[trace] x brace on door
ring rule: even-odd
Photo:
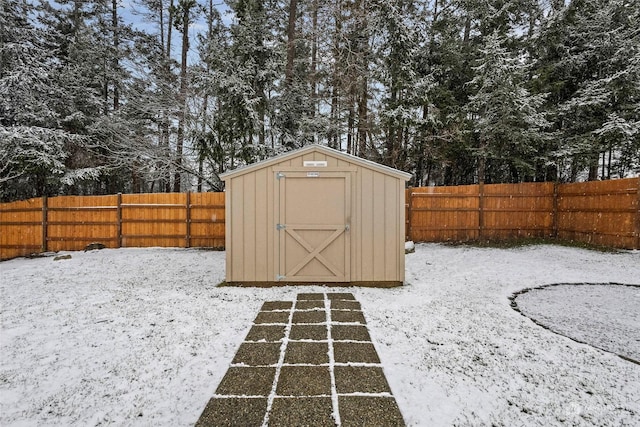
[[[342,277],[345,273],[341,271],[333,264],[324,257],[321,253],[327,247],[344,232],[346,228],[344,224],[334,225],[317,225],[295,224],[287,224],[283,230],[299,243],[303,247],[309,252],[300,262],[289,271],[285,273],[285,277],[290,277],[295,275],[304,267],[315,258],[321,263],[337,277]],[[296,230],[329,230],[334,232],[329,236],[319,245],[315,248],[296,232]]]

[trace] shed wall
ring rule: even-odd
[[[226,282],[274,282],[278,273],[277,260],[278,243],[274,199],[277,182],[274,175],[280,170],[290,171],[293,167],[308,171],[351,171],[351,181],[350,282],[404,282],[405,194],[403,180],[320,152],[312,152],[229,178],[226,183],[230,198],[226,208],[227,243],[226,248],[227,263]],[[304,168],[303,162],[308,160],[327,161],[327,167],[315,168]]]

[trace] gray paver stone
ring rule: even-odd
[[[268,396],[272,388],[276,369],[269,367],[230,367],[220,383],[216,391],[217,395],[240,396]]]
[[[313,324],[322,323],[326,323],[326,315],[325,311],[321,310],[309,311],[299,311],[295,310],[293,314],[292,324],[296,324],[307,323]]]
[[[296,304],[296,309],[299,310],[311,309],[320,308],[324,308],[325,306],[324,301],[322,300],[303,300],[301,301],[297,301]]]
[[[281,343],[248,343],[246,342],[241,344],[232,362],[234,364],[242,364],[252,366],[257,366],[274,365],[279,361]]]
[[[262,311],[258,313],[258,314],[254,322],[256,324],[270,323],[279,324],[288,324],[290,312],[270,311]]]
[[[244,341],[255,341],[276,342],[280,341],[284,338],[285,334],[285,326],[275,325],[253,325]]]
[[[339,394],[354,393],[381,393],[386,392],[390,393],[390,389],[384,374],[382,368],[376,367],[342,366],[336,366],[334,369],[337,393]]]
[[[300,293],[296,296],[298,301],[305,300],[324,300],[324,294],[322,293]]]
[[[333,346],[334,348],[334,354],[335,362],[340,363],[380,363],[380,361],[375,348],[372,343],[334,342]]]
[[[326,325],[296,325],[292,325],[289,338],[292,340],[305,340],[326,341],[328,336],[327,331]]]
[[[351,311],[335,310],[331,310],[331,322],[350,323],[356,323],[365,324],[366,322],[363,313],[360,311]]]
[[[329,363],[328,349],[328,343],[306,342],[289,342],[285,354],[284,363],[291,364],[310,364],[314,365],[327,364]]]
[[[310,398],[275,398],[269,418],[269,427],[276,427],[307,426],[320,427],[332,427],[336,425],[332,416],[332,402],[330,397],[320,397]]]
[[[268,302],[264,302],[261,311],[286,310],[292,309],[291,308],[293,303],[290,301],[266,301]]]
[[[358,301],[342,300],[333,300],[331,303],[331,309],[350,310],[361,310],[361,305]]]
[[[331,329],[332,339],[335,340],[342,340],[365,341],[371,341],[369,333],[365,325],[332,325]]]
[[[401,427],[406,426],[394,398],[390,397],[349,396],[338,396],[342,426],[347,427],[356,426],[360,427],[364,426],[387,427]]]
[[[266,411],[267,403],[267,398],[214,398],[210,400],[196,424],[196,427],[236,427],[261,426]]]
[[[276,390],[277,396],[313,396],[322,395],[331,396],[331,386],[330,373],[328,367],[304,366],[282,366]]]

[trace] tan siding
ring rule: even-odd
[[[359,219],[361,215],[361,196],[360,192],[361,184],[361,173],[356,172],[352,173],[351,180],[352,185],[351,194],[352,211],[351,224],[351,277],[354,282],[360,280],[361,274],[361,236],[362,234],[359,226],[360,222]]]
[[[244,248],[243,257],[244,255],[244,277],[248,280],[255,281],[256,265],[256,208],[256,173],[245,175],[243,184],[245,202],[242,214],[245,227],[243,236]]]
[[[267,168],[266,181],[266,191],[267,195],[266,202],[267,209],[266,216],[267,220],[266,224],[267,228],[267,271],[265,280],[270,281],[274,280],[275,276],[274,261],[275,263],[275,243],[274,236],[276,220],[275,217],[275,209],[274,202],[275,198],[274,191],[274,172],[272,168]]]
[[[238,176],[232,180],[231,191],[231,197],[232,211],[231,215],[232,219],[231,238],[232,244],[231,259],[231,263],[233,274],[232,280],[243,280],[244,264],[244,227],[243,212],[245,203],[243,195],[243,186],[244,176]]]
[[[282,161],[272,161],[263,168],[254,167],[245,174],[233,175],[228,178],[230,182],[228,199],[232,205],[227,221],[231,244],[227,249],[229,267],[232,271],[231,281],[249,281],[267,282],[274,281],[277,275],[285,271],[295,270],[298,261],[279,259],[280,248],[289,234],[276,231],[275,223],[282,222],[281,213],[285,208],[280,192],[280,181],[275,179],[275,172],[282,171],[292,177],[304,173],[303,164],[304,160],[327,161],[327,173],[347,173],[345,215],[350,227],[349,234],[342,235],[345,243],[349,242],[342,259],[349,268],[345,273],[345,278],[355,282],[400,281],[404,273],[397,270],[404,265],[404,228],[403,217],[404,181],[396,176],[348,160],[324,151],[307,151],[297,156],[291,156]],[[310,277],[325,270],[317,260],[312,260],[302,273]],[[305,237],[320,243],[325,232],[304,232]],[[340,246],[327,247],[325,255],[332,259],[341,259],[335,254]],[[312,168],[322,174],[323,168]],[[335,266],[340,269],[339,261]]]
[[[323,156],[326,158],[317,160],[326,160],[327,162],[327,166],[330,167],[336,167],[338,166],[338,162],[336,158],[331,156]]]
[[[232,225],[235,221],[233,221],[232,200],[230,196],[234,179],[225,182],[226,191],[225,194],[225,267],[225,278],[227,282],[234,281],[232,257],[232,253],[235,245],[233,244],[232,239],[233,234]]]
[[[384,191],[384,176],[374,172],[373,181],[373,228],[372,232],[373,236],[373,278],[370,280],[374,280],[385,277],[385,264],[384,260],[385,252],[385,214]]]
[[[254,213],[256,218],[255,225],[255,249],[254,253],[255,261],[255,280],[266,281],[267,279],[266,275],[268,270],[268,256],[267,258],[268,248],[267,236],[268,230],[267,217],[263,211],[268,208],[267,199],[267,169],[261,169],[256,171],[255,176],[255,189],[256,187],[255,198]]]
[[[369,281],[373,280],[374,258],[374,208],[373,204],[374,200],[373,175],[371,171],[361,168],[360,173],[362,177],[362,185],[360,191],[360,205],[361,209],[358,221],[358,228],[360,232],[360,250],[359,255],[361,267],[360,280],[365,281]]]
[[[397,213],[397,207],[396,188],[395,184],[397,180],[394,177],[384,176],[384,198],[385,220],[384,228],[385,234],[385,256],[384,260],[385,270],[385,280],[390,281],[395,279],[398,267],[397,258],[398,237],[396,226],[398,220]]]

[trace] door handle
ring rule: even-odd
[[[348,232],[350,231],[350,224],[346,224],[345,227],[345,231]]]

